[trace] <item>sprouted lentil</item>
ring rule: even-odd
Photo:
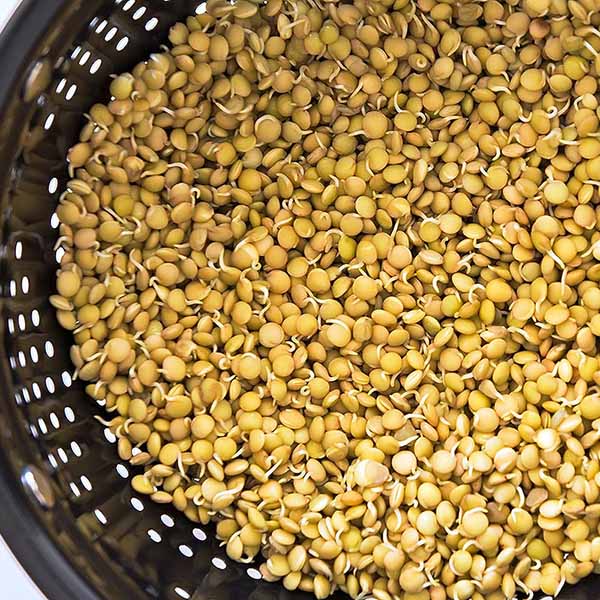
[[[217,521],[217,534],[232,559],[248,562],[263,553],[262,576],[325,598],[339,588],[354,598],[385,600],[500,600],[540,592],[549,595],[599,569],[600,553],[600,201],[600,14],[597,0],[489,0],[459,3],[448,0],[269,0],[265,2],[208,0],[206,12],[171,28],[167,47],[110,83],[111,101],[91,107],[79,141],[68,154],[71,179],[57,209],[63,253],[53,302],[61,325],[73,333],[72,361],[91,398],[105,401],[121,458],[145,469],[131,480],[136,492],[175,507],[195,522]]]

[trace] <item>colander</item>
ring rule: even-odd
[[[70,336],[60,329],[47,299],[53,291],[57,257],[54,249],[58,224],[54,210],[67,178],[65,156],[84,121],[83,113],[96,101],[106,101],[110,74],[126,70],[159,48],[174,21],[202,9],[197,0],[24,0],[0,39],[0,190],[2,195],[0,265],[2,297],[0,320],[0,502],[0,533],[49,600],[129,600],[150,599],[181,600],[297,600],[311,596],[287,591],[281,585],[262,582],[255,565],[232,563],[221,550],[211,527],[198,527],[180,514],[132,494],[129,483],[132,467],[119,461],[112,434],[92,417],[102,410],[86,397],[79,381],[73,381],[69,356]],[[599,578],[592,578],[562,592],[563,600],[599,600]]]
[[[172,23],[195,12],[199,1],[25,0],[0,39],[0,115],[0,188],[2,195],[0,278],[2,288],[0,368],[0,439],[0,531],[15,554],[49,600],[190,599],[266,598],[289,594],[280,586],[263,583],[255,566],[232,563],[220,549],[212,528],[197,527],[182,515],[131,494],[129,483],[131,467],[118,461],[113,435],[92,417],[103,411],[85,396],[81,383],[72,379],[68,350],[72,340],[59,328],[47,298],[54,288],[56,227],[55,206],[66,181],[65,154],[84,122],[83,113],[96,101],[106,101],[110,74],[126,70],[161,46]]]

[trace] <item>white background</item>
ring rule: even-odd
[[[12,600],[44,600],[44,596],[37,589],[17,562],[6,545],[0,537],[0,580],[2,583],[2,597]],[[3,28],[6,22],[21,0],[0,0],[0,28]],[[42,3],[45,0],[37,0]],[[0,69],[1,67],[1,56],[0,58]]]

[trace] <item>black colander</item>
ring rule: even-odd
[[[137,600],[141,599],[196,600],[297,600],[311,596],[286,591],[281,585],[262,582],[255,565],[240,565],[229,560],[218,545],[211,527],[197,527],[180,514],[132,494],[128,481],[132,467],[118,460],[114,436],[92,417],[101,410],[85,396],[82,384],[71,379],[72,368],[69,357],[70,336],[60,329],[47,299],[54,291],[57,227],[54,207],[67,179],[65,156],[84,121],[82,115],[94,102],[106,101],[110,74],[126,70],[159,48],[173,22],[200,9],[197,0],[24,0],[0,40],[0,188],[2,196],[0,264],[1,305],[0,330],[0,533],[49,600]],[[600,591],[597,577],[562,592],[563,600],[599,600]],[[9,600],[0,586],[0,598]]]

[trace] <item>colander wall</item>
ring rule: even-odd
[[[92,417],[102,411],[85,397],[81,383],[73,380],[68,351],[72,339],[59,328],[47,299],[53,291],[57,255],[54,249],[57,236],[55,206],[67,179],[65,155],[84,122],[83,113],[96,101],[106,101],[110,75],[126,70],[161,46],[172,23],[195,12],[199,2],[158,0],[85,1],[29,0],[23,2],[0,38],[0,115],[0,187],[2,191],[0,277],[2,293],[0,320],[0,422],[0,531],[22,564],[50,600],[199,599],[291,598],[300,596],[259,580],[255,566],[231,563],[219,546],[210,527],[200,529],[179,514],[132,494],[128,482],[132,469],[118,460],[113,436]]]

